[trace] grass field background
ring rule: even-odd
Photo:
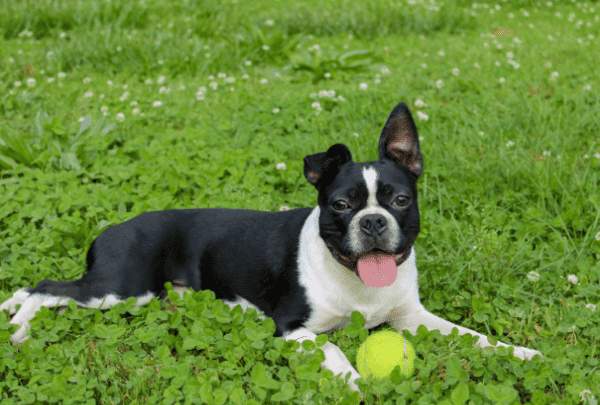
[[[599,74],[600,3],[564,1],[298,1],[243,1],[7,0],[0,7],[0,303],[21,287],[35,285],[43,279],[75,280],[83,274],[89,244],[105,228],[151,210],[205,207],[251,208],[270,211],[316,205],[316,192],[303,176],[302,158],[340,142],[348,145],[356,161],[376,160],[378,135],[392,108],[402,100],[410,106],[419,130],[425,170],[418,183],[422,229],[416,245],[422,304],[435,314],[508,343],[540,350],[545,356],[525,363],[501,348],[494,352],[473,347],[471,337],[444,336],[421,328],[416,336],[405,334],[417,351],[416,373],[408,379],[361,383],[368,404],[597,404],[600,393],[600,312],[596,307],[600,290],[600,129]],[[64,314],[44,308],[32,322],[31,338],[20,347],[8,343],[15,328],[6,312],[0,314],[0,403],[331,404],[359,403],[359,397],[329,371],[318,369],[323,354],[296,353],[297,345],[273,338],[273,320],[260,321],[254,311],[230,310],[206,291],[175,300],[168,310],[159,300],[139,309],[130,300],[107,311],[69,307]],[[328,336],[354,364],[357,349],[368,333],[358,315],[347,328]]]

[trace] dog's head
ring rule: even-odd
[[[379,141],[379,160],[365,163],[354,163],[349,149],[343,144],[332,145],[328,151],[304,157],[304,172],[307,180],[317,188],[320,209],[319,228],[320,234],[335,259],[358,275],[365,284],[375,287],[387,286],[395,282],[397,265],[407,259],[420,228],[416,182],[423,170],[423,162],[419,147],[418,135],[414,121],[406,104],[400,103],[392,111],[382,131]]]

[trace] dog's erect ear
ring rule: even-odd
[[[417,130],[411,114],[406,104],[401,102],[392,111],[382,131],[379,142],[379,159],[385,158],[393,160],[398,164],[404,167],[417,176],[423,172],[423,160],[420,151]]]
[[[328,149],[328,151],[306,156],[304,159],[304,174],[309,183],[310,183],[316,187],[319,187],[327,179],[331,180],[337,173],[342,165],[353,160],[348,148],[342,144],[335,144]]]

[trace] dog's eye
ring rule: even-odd
[[[410,200],[410,198],[405,196],[397,196],[394,201],[397,205],[402,206],[406,206],[409,204]]]
[[[345,201],[341,200],[336,200],[332,205],[335,210],[340,211],[347,209],[349,206]]]

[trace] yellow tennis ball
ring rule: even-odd
[[[364,377],[371,376],[377,380],[382,380],[389,377],[395,366],[399,365],[401,373],[406,377],[410,377],[414,371],[414,365],[415,353],[412,346],[401,334],[391,331],[382,331],[369,336],[365,342],[360,346],[357,356],[357,368],[360,374]]]

